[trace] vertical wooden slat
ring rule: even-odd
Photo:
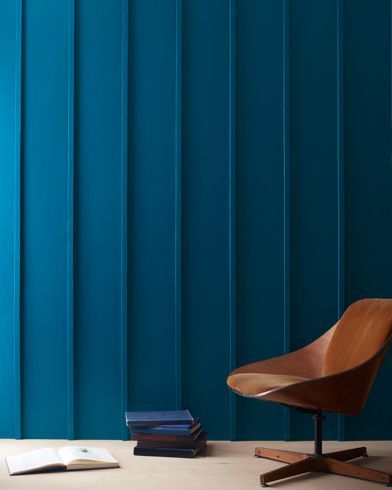
[[[75,370],[75,432],[77,438],[125,438],[124,418],[122,413],[126,403],[126,354],[126,240],[124,235],[126,231],[126,143],[126,46],[126,5],[120,0],[109,2],[105,0],[85,0],[76,2],[76,84],[77,88],[76,95],[75,159],[76,163],[75,182],[76,193],[75,208]]]
[[[1,371],[0,382],[0,438],[21,438],[20,403],[21,399],[20,364],[20,221],[21,204],[20,200],[21,176],[21,107],[22,103],[21,90],[22,58],[22,0],[1,0],[0,5],[0,200],[0,366]]]
[[[180,37],[181,5],[174,0],[159,2],[152,0],[132,0],[129,4],[129,151],[128,283],[129,295],[128,370],[129,410],[171,409],[181,402],[180,384],[181,326],[181,244],[182,228],[180,208],[181,150],[181,41]],[[155,384],[159,372],[160,382]]]
[[[230,0],[229,19],[229,129],[229,173],[228,177],[229,183],[228,203],[229,209],[229,315],[229,337],[230,341],[229,350],[230,371],[234,369],[237,363],[237,351],[236,292],[236,0]],[[230,427],[230,440],[237,440],[237,410],[236,397],[232,391],[229,398],[230,407],[229,415]]]
[[[124,421],[124,413],[127,409],[128,405],[128,330],[127,300],[128,290],[127,285],[128,269],[127,265],[128,251],[128,244],[127,242],[128,230],[127,224],[128,220],[128,0],[122,0],[122,57],[121,108],[122,130],[121,141],[121,218],[120,230],[121,236],[120,245],[121,249],[120,260],[121,260],[120,271],[120,278],[121,284],[120,288],[121,302],[120,326],[121,330],[120,338],[121,346],[121,408],[120,419],[122,436],[124,440],[128,439],[128,431]]]
[[[212,438],[228,438],[230,414],[229,391],[225,383],[230,361],[228,331],[230,323],[229,312],[229,219],[228,215],[229,169],[229,86],[228,82],[229,64],[229,2],[225,0],[213,2],[206,0],[188,0],[183,3],[183,206],[182,234],[183,266],[182,290],[183,296],[183,402],[194,414],[200,417]]]
[[[69,146],[68,57],[68,0],[53,2],[49,0],[23,0],[23,126],[22,191],[21,208],[22,215],[21,280],[23,285],[21,298],[22,348],[22,431],[24,437],[68,437],[68,286],[69,280],[68,265],[68,186]]]
[[[343,26],[344,42],[344,145],[345,169],[345,196],[346,288],[346,301],[347,305],[361,298],[372,297],[385,298],[392,297],[392,231],[391,226],[392,216],[391,119],[391,0],[381,0],[370,3],[366,0],[344,0]],[[368,440],[372,438],[391,439],[390,408],[392,397],[390,382],[392,371],[392,358],[389,354],[386,358],[362,413],[357,417],[345,417],[345,437],[350,440],[355,439]]]
[[[327,330],[336,320],[338,289],[338,213],[337,209],[338,191],[337,139],[336,126],[337,117],[336,28],[336,2],[321,0],[316,3],[311,0],[297,0],[290,3],[290,157],[291,191],[290,195],[291,233],[291,333],[292,349],[300,348]],[[292,438],[312,438],[312,427],[306,414],[292,412]],[[326,423],[326,437],[335,439],[337,434],[337,420],[331,415],[331,423]],[[321,280],[322,288],[316,286]]]
[[[176,7],[175,68],[175,176],[175,182],[174,187],[175,197],[174,210],[175,214],[174,235],[174,293],[175,297],[174,302],[175,314],[174,312],[175,330],[175,365],[176,405],[179,410],[182,406],[182,316],[181,303],[182,299],[181,290],[182,267],[181,269],[182,255],[181,223],[182,219],[182,197],[181,192],[182,180],[181,176],[182,164],[182,0],[176,0]]]
[[[75,0],[68,0],[68,88],[67,101],[68,117],[67,138],[68,142],[67,149],[67,357],[68,413],[68,439],[74,439],[74,297],[73,293],[74,287],[74,185],[74,102],[75,74],[74,70],[75,66]]]
[[[236,177],[237,251],[237,320],[238,324],[237,357],[239,365],[282,354],[284,343],[284,201],[283,102],[283,43],[284,39],[283,2],[251,0],[237,3],[237,109],[236,133],[237,159]],[[237,402],[239,439],[283,439],[283,408],[271,404],[259,403],[240,397]]]
[[[344,312],[346,299],[345,296],[345,279],[346,265],[345,257],[346,253],[345,244],[345,192],[344,149],[344,96],[343,89],[344,85],[343,32],[343,0],[336,0],[337,14],[337,117],[337,163],[338,167],[337,171],[338,183],[338,245],[338,296],[337,301],[338,305],[337,312],[339,319]],[[338,420],[338,440],[345,440],[345,419],[344,415],[339,415]]]
[[[290,104],[289,96],[290,92],[289,63],[290,63],[289,50],[289,39],[290,35],[289,12],[290,5],[289,0],[283,0],[283,181],[284,191],[283,191],[284,205],[284,288],[284,352],[287,353],[291,351],[291,314],[290,283],[291,279],[290,270],[290,176]],[[291,440],[291,410],[285,407],[284,412],[284,436],[285,440]]]
[[[15,69],[15,149],[14,172],[14,278],[14,378],[15,390],[14,394],[15,400],[14,412],[15,416],[15,438],[19,440],[22,436],[21,397],[21,326],[20,317],[21,275],[21,168],[22,146],[22,121],[21,117],[22,105],[22,75],[23,69],[22,65],[23,61],[22,46],[23,18],[23,0],[16,1],[16,33],[15,40],[16,44]]]

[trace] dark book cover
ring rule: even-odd
[[[157,434],[146,434],[137,432],[133,432],[131,438],[132,440],[143,441],[151,441],[172,442],[176,442],[195,441],[199,437],[203,430],[201,427],[198,431],[189,436],[165,435]]]
[[[126,412],[125,415],[127,426],[138,427],[138,426],[147,427],[162,425],[192,424],[194,423],[194,419],[188,410],[182,410],[178,411],[155,411],[133,412]]]
[[[206,445],[196,449],[182,449],[160,448],[148,448],[134,447],[134,455],[147,456],[169,457],[186,458],[192,458],[196,456],[203,451],[206,447]]]
[[[168,442],[156,441],[138,441],[137,445],[136,447],[145,449],[150,448],[165,448],[188,449],[197,449],[204,446],[206,444],[208,436],[207,432],[202,432],[199,437],[195,440],[189,440],[178,442],[172,442],[166,441]]]
[[[151,427],[145,427],[129,426],[129,432],[137,432],[143,434],[170,435],[185,436],[189,436],[193,434],[198,431],[201,427],[201,422],[196,422],[193,424],[163,425]]]

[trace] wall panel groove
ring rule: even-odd
[[[174,127],[175,137],[175,176],[174,190],[175,194],[174,239],[174,293],[175,297],[174,304],[175,311],[174,315],[175,331],[175,375],[176,397],[176,406],[179,410],[182,406],[182,229],[181,225],[182,219],[182,0],[176,0],[176,23],[175,27],[176,31],[175,44],[175,123]]]
[[[19,440],[22,436],[22,415],[21,411],[22,407],[21,390],[21,325],[20,321],[21,275],[21,177],[22,139],[22,90],[23,56],[22,47],[23,43],[22,39],[23,33],[23,0],[16,1],[16,20],[15,24],[16,32],[15,39],[16,43],[15,56],[15,150],[14,173],[14,300],[13,304],[14,308],[14,377],[15,384],[14,391],[15,404],[14,408],[15,418],[15,438]]]
[[[121,211],[120,268],[120,274],[121,314],[120,322],[121,334],[121,386],[120,431],[124,440],[128,439],[129,435],[126,427],[123,422],[124,413],[127,409],[128,405],[128,303],[128,42],[129,38],[128,27],[128,0],[122,0],[122,22],[121,20],[122,30],[121,49],[122,53],[121,68],[121,115],[122,123],[121,128],[122,132],[121,139]]]
[[[344,56],[344,48],[343,44],[344,40],[343,29],[343,0],[336,0],[337,10],[337,35],[336,39],[337,57],[337,150],[338,206],[338,259],[337,263],[338,271],[338,284],[337,315],[338,319],[343,313],[346,306],[346,254],[345,231],[345,176],[344,153]],[[345,440],[345,417],[342,415],[338,415],[338,440]]]
[[[290,54],[289,50],[290,30],[290,0],[283,0],[283,82],[282,86],[283,90],[283,156],[284,216],[283,220],[284,234],[284,289],[283,298],[284,318],[283,325],[284,331],[283,335],[284,339],[284,352],[287,353],[291,351],[291,311],[290,288],[291,277],[290,274],[290,253],[291,249],[290,242],[290,233],[291,229],[290,214]],[[291,411],[285,407],[284,412],[284,440],[291,440]]]
[[[236,166],[237,162],[236,157],[236,14],[237,4],[236,0],[230,0],[229,19],[229,129],[229,186],[228,201],[229,223],[229,238],[228,242],[229,248],[229,330],[229,368],[231,372],[237,365],[237,310],[236,306],[237,302],[236,271],[236,241],[237,237],[236,230]],[[235,393],[230,393],[230,413],[229,418],[230,430],[230,440],[237,440],[237,399]]]
[[[74,328],[74,109],[75,99],[74,95],[75,81],[75,0],[68,0],[68,70],[67,93],[67,138],[68,142],[67,147],[67,372],[68,432],[68,439],[74,439]]]

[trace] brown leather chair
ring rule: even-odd
[[[290,465],[260,475],[261,486],[266,486],[270,482],[312,471],[333,473],[382,483],[392,487],[392,475],[387,473],[347,463],[348,460],[367,455],[365,447],[329,453],[322,453],[322,412],[329,412],[351,415],[358,415],[364,406],[373,383],[392,339],[392,299],[363,299],[352,304],[337,323],[320,338],[301,349],[282,356],[246,365],[233,371],[227,379],[228,386],[236,393],[242,396],[273,402],[313,414],[315,425],[315,443],[314,454],[308,454],[263,448],[256,448],[254,455],[287,463]]]

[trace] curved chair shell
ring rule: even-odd
[[[285,355],[246,365],[234,370],[227,379],[228,386],[236,393],[243,396],[277,403],[306,410],[319,412],[324,411],[352,415],[357,415],[362,409],[366,401],[374,380],[381,365],[392,339],[392,332],[375,354],[354,367],[331,374],[323,375],[323,369],[325,356],[335,331],[339,326],[339,322],[322,336],[310,344],[301,349]],[[392,310],[392,300],[361,300],[352,306],[353,310],[366,307],[371,307],[379,301],[383,308],[388,307],[388,316]]]
[[[358,415],[362,409],[366,401],[374,380],[389,346],[385,346],[374,356],[369,360],[354,368],[339,373],[292,384],[263,393],[261,396],[265,401],[271,401],[312,411],[323,412],[332,412],[349,415]]]

